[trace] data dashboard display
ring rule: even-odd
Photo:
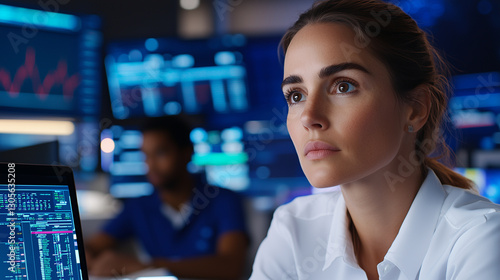
[[[100,31],[100,19],[96,16],[80,16],[5,5],[0,4],[0,51],[2,55],[0,66],[0,110],[4,112],[28,115],[49,115],[77,117],[86,116],[95,116],[100,113],[101,73],[101,57],[100,53],[102,38]]]
[[[161,39],[151,38],[141,41],[110,44],[105,61],[110,94],[111,104],[114,116],[119,119],[147,116],[151,117],[163,115],[213,113],[245,112],[248,108],[247,71],[241,49],[245,43],[245,38],[240,35],[235,35],[225,40],[212,39],[202,40]]]
[[[78,249],[77,237],[73,215],[68,185],[15,185],[15,200],[5,184],[0,186],[0,269],[3,279],[23,280],[42,279],[46,280],[55,279],[83,280]]]
[[[460,131],[461,144],[462,148],[470,150],[498,150],[500,147],[500,72],[490,72],[488,73],[479,73],[462,75],[454,77],[454,94],[450,100],[449,105],[451,120],[455,128]],[[496,161],[496,166],[500,166],[500,161]]]

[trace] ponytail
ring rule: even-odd
[[[450,168],[445,165],[434,158],[426,157],[424,163],[428,167],[433,170],[441,182],[442,184],[451,185],[460,188],[470,190],[471,192],[478,193],[478,191],[474,183],[469,179],[457,173]]]

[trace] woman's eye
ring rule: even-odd
[[[354,90],[355,88],[355,87],[352,83],[344,81],[345,82],[342,82],[338,83],[336,91],[336,93],[344,94],[342,93],[348,93]]]
[[[290,96],[290,102],[293,103],[297,103],[304,100],[304,95],[302,93],[295,91],[296,92],[292,92]]]

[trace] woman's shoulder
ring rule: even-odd
[[[444,202],[442,212],[447,221],[457,228],[472,227],[481,224],[491,224],[492,222],[486,222],[489,220],[493,220],[493,223],[498,223],[500,216],[500,205],[494,203],[484,197],[467,190],[448,185],[443,185],[443,187],[447,193],[447,196]]]
[[[498,264],[500,253],[498,247],[500,240],[500,205],[493,203],[485,198],[466,190],[457,188],[452,186],[444,185],[444,189],[449,193],[445,201],[445,209],[444,219],[449,227],[441,231],[442,234],[440,240],[441,244],[453,243],[449,248],[449,257],[447,261],[447,274],[462,279],[497,279],[500,271]]]
[[[331,192],[315,194],[297,197],[290,202],[279,207],[277,209],[274,216],[285,217],[290,217],[308,220],[314,219],[328,215],[333,215],[337,204],[342,195],[340,191],[336,190]]]

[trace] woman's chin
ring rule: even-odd
[[[324,188],[340,185],[345,181],[338,177],[332,172],[326,173],[328,172],[321,172],[315,171],[317,172],[305,172],[306,176],[306,177],[311,185],[312,186],[319,189]]]

